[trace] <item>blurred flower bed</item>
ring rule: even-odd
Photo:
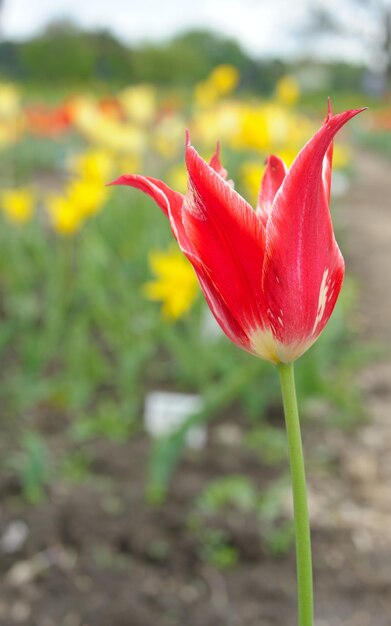
[[[30,415],[39,413],[60,424],[70,441],[78,445],[97,437],[125,439],[141,431],[144,399],[153,388],[200,394],[205,408],[188,423],[201,422],[235,407],[239,419],[247,418],[249,435],[244,445],[275,449],[280,460],[281,440],[279,425],[271,427],[266,418],[278,395],[273,368],[232,348],[208,316],[190,266],[169,243],[171,239],[165,219],[157,213],[155,206],[140,194],[106,187],[106,183],[121,173],[148,173],[165,180],[178,191],[186,190],[186,175],[183,162],[184,128],[189,128],[193,144],[209,160],[217,140],[221,141],[223,162],[239,191],[255,206],[265,157],[271,152],[279,155],[289,164],[320,123],[300,111],[300,89],[293,77],[285,76],[276,86],[274,97],[264,102],[250,95],[240,98],[234,94],[240,78],[234,66],[221,65],[191,91],[173,90],[160,92],[152,85],[133,85],[113,95],[71,93],[61,102],[31,101],[16,84],[0,84],[1,225],[0,230],[0,310],[1,406],[7,427],[18,433],[13,445],[24,453],[20,474],[26,497],[34,501],[43,496],[45,484],[63,472],[64,458],[53,458],[39,432],[30,433]],[[323,337],[299,363],[297,375],[304,416],[317,414],[345,426],[362,416],[359,397],[352,384],[354,370],[362,356],[353,345],[349,310],[353,291],[348,280],[343,299]],[[151,494],[163,489],[183,444],[185,430],[155,445],[150,470]],[[346,176],[352,163],[349,146],[338,143],[335,148],[334,169]]]

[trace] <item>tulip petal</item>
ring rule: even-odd
[[[253,351],[248,334],[239,321],[235,317],[209,275],[205,268],[197,257],[185,253],[193,265],[203,293],[209,307],[216,320],[228,338],[232,341],[239,347],[252,353]]]
[[[250,336],[256,329],[263,328],[267,320],[267,313],[262,286],[262,270],[265,246],[265,230],[263,224],[249,204],[200,157],[192,146],[188,145],[186,151],[186,160],[189,176],[188,191],[183,204],[182,218],[184,229],[196,256],[200,259],[208,275],[208,279],[220,295],[225,304],[244,331],[246,336]]]
[[[271,209],[274,198],[284,179],[287,172],[287,169],[283,161],[278,157],[274,155],[270,155],[267,159],[265,172],[263,176],[259,193],[256,211],[265,226]]]
[[[221,143],[217,142],[215,152],[209,162],[210,167],[215,171],[234,189],[234,181],[231,179],[227,180],[228,175],[228,171],[223,167],[220,161],[220,144]]]
[[[109,186],[120,185],[133,187],[139,189],[153,198],[158,205],[168,218],[168,211],[170,206],[179,205],[181,206],[183,201],[183,195],[180,193],[173,190],[163,182],[157,179],[140,175],[123,175],[110,183]]]
[[[328,203],[329,201],[330,203],[331,185],[332,166],[333,148],[333,141],[331,141],[323,161],[323,182],[325,195]],[[328,98],[328,112],[323,124],[325,125],[329,122],[332,117],[332,111],[330,98]]]
[[[330,200],[331,190],[331,180],[332,168],[333,146],[333,142],[331,142],[328,148],[325,156],[323,162],[323,169],[322,173],[323,181],[324,192],[327,203],[329,204]]]
[[[335,241],[323,176],[324,161],[331,157],[325,155],[337,131],[354,116],[364,109],[348,111],[327,118],[325,123],[301,151],[292,165],[275,197],[266,230],[266,253],[263,278],[263,287],[267,298],[270,327],[279,346],[279,354],[282,361],[294,360],[312,344],[324,327],[332,312],[343,281],[344,269],[343,258]]]
[[[210,167],[214,170],[225,180],[227,179],[228,173],[226,169],[221,165],[220,158],[220,144],[221,143],[217,142],[215,152],[209,162]]]
[[[182,251],[192,264],[209,307],[225,334],[236,344],[243,349],[251,351],[250,340],[244,329],[230,310],[196,252],[183,227],[182,220],[182,212],[183,196],[169,188],[164,182],[153,178],[137,175],[123,175],[109,185],[124,185],[137,188],[152,197],[168,218],[174,235]]]

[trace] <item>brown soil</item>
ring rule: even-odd
[[[88,445],[93,478],[75,485],[56,484],[51,489],[46,502],[34,507],[24,506],[18,496],[19,488],[10,474],[1,481],[0,535],[13,520],[24,520],[29,531],[23,547],[9,555],[0,550],[0,626],[50,626],[292,626],[296,623],[295,566],[293,550],[279,558],[270,556],[260,543],[258,523],[253,514],[228,513],[219,523],[240,555],[239,565],[220,571],[202,558],[200,540],[190,522],[196,496],[209,479],[236,473],[249,476],[260,489],[273,477],[271,469],[263,466],[256,455],[240,446],[240,438],[223,436],[229,420],[212,427],[207,448],[203,452],[187,453],[174,479],[166,502],[159,508],[145,505],[144,482],[148,443],[142,434],[123,444],[97,440]],[[315,428],[305,435],[306,450],[321,443],[328,452],[328,467],[310,466],[309,476],[315,574],[316,626],[391,626],[391,421],[388,417],[391,393],[391,361],[369,366],[360,376],[371,419],[352,435],[331,428],[319,435]],[[391,194],[390,166],[379,157],[369,153],[359,155],[357,178],[340,211],[346,218],[345,245],[349,248],[348,263],[362,283],[360,307],[361,319],[368,333],[390,344],[391,293],[385,286],[391,274],[391,213],[387,208]],[[61,433],[47,428],[54,449],[61,444]]]

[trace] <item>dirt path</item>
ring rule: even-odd
[[[391,557],[391,288],[391,162],[373,153],[357,153],[357,169],[356,180],[344,205],[348,221],[347,239],[349,264],[360,283],[360,296],[359,309],[362,313],[364,328],[384,350],[384,357],[364,371],[360,382],[364,388],[368,411],[373,421],[359,432],[357,444],[358,448],[350,453],[355,456],[355,464],[360,467],[361,479],[366,485],[362,495],[367,510],[364,516],[373,527],[374,532],[373,541],[380,546],[386,543]]]
[[[347,221],[346,242],[348,250],[347,269],[355,274],[360,284],[360,308],[363,314],[366,328],[373,337],[386,342],[391,351],[391,162],[373,153],[356,151],[356,177],[348,196],[343,204],[342,211]]]
[[[319,606],[320,613],[328,617],[319,621],[319,626],[342,624],[348,626],[391,625],[390,606],[386,598],[391,598],[391,289],[391,163],[373,153],[357,151],[356,176],[350,191],[339,209],[345,222],[344,254],[348,271],[359,283],[359,315],[365,341],[369,336],[385,354],[363,370],[356,383],[362,387],[369,421],[354,434],[342,435],[337,431],[328,433],[326,444],[335,456],[337,470],[333,476],[320,474],[311,478],[311,507],[314,529],[346,531],[347,540],[341,552],[330,553],[329,567],[336,570],[334,589],[330,583],[330,595],[333,599],[335,609],[334,618],[330,619],[328,611]],[[350,592],[355,589],[353,601]],[[352,604],[356,609],[352,615]]]

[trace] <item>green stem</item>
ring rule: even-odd
[[[298,626],[313,626],[313,590],[310,530],[304,462],[294,377],[294,370],[293,363],[282,364],[276,366],[279,373],[283,402],[288,442],[293,496],[296,552],[298,609]]]

